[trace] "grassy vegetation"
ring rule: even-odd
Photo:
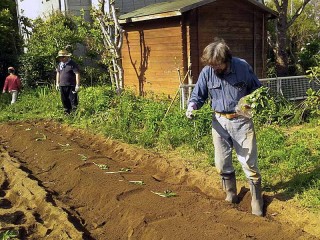
[[[84,88],[80,93],[80,105],[78,111],[68,116],[64,116],[58,92],[53,89],[45,87],[34,90],[26,90],[20,95],[17,104],[10,105],[10,96],[3,93],[0,97],[0,122],[15,120],[40,119],[51,119],[93,132],[101,133],[108,137],[121,140],[128,143],[163,151],[178,151],[184,156],[194,159],[192,166],[208,168],[213,162],[213,149],[211,135],[211,111],[209,106],[207,105],[197,112],[196,119],[192,121],[188,120],[177,104],[165,115],[170,104],[170,100],[143,99],[127,91],[120,96],[116,95],[113,90],[107,87]],[[309,123],[287,126],[282,125],[284,117],[278,118],[277,125],[262,123],[261,119],[266,119],[265,115],[256,120],[256,125],[259,153],[259,163],[263,178],[264,190],[274,193],[282,198],[297,200],[301,205],[315,211],[320,211],[320,127],[317,118],[310,119]],[[236,169],[240,179],[245,180],[240,166],[235,159]],[[272,105],[272,109],[279,115],[279,111]],[[265,112],[269,115],[273,113],[264,108]],[[282,107],[287,114],[289,107]]]

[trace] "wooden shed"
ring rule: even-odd
[[[264,77],[266,68],[266,24],[268,19],[276,17],[276,13],[257,1],[253,0],[177,0],[153,4],[120,16],[120,22],[125,32],[122,50],[122,56],[124,71],[124,86],[134,88],[142,95],[151,92],[158,94],[174,95],[177,91],[181,82],[186,83],[195,83],[203,66],[200,60],[204,47],[216,37],[224,38],[234,55],[245,59],[251,64],[258,77]]]

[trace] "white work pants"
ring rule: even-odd
[[[16,102],[18,94],[18,91],[16,90],[11,90],[10,92],[12,96],[11,104],[14,104]]]
[[[235,170],[232,163],[232,149],[234,148],[237,155],[238,159],[247,178],[251,180],[256,181],[261,180],[260,172],[258,168],[257,161],[258,154],[257,153],[257,149],[256,138],[253,123],[251,119],[241,116],[232,119],[228,119],[222,116],[215,115],[213,118],[212,127],[213,141],[215,149],[215,165],[217,169],[220,174],[229,174],[234,172]]]

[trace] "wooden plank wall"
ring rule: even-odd
[[[263,77],[262,63],[264,59],[262,47],[263,35],[262,19],[263,13],[258,11],[253,5],[244,1],[230,0],[220,0],[199,8],[198,21],[198,30],[199,52],[200,58],[204,48],[216,37],[224,38],[231,50],[234,56],[237,56],[246,60],[252,66],[259,77]]]
[[[178,68],[183,69],[183,64],[182,35],[180,23],[180,18],[164,18],[164,19],[141,22],[123,25],[126,32],[123,42],[122,53],[122,59],[124,71],[124,86],[132,88],[137,91],[140,95],[145,95],[149,92],[158,93],[163,93],[172,96],[177,92],[179,85]]]

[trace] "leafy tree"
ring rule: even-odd
[[[27,51],[21,58],[23,79],[24,83],[29,86],[34,86],[38,83],[53,83],[55,76],[55,72],[54,70],[57,63],[56,60],[57,52],[62,49],[66,49],[71,52],[72,52],[84,41],[85,31],[81,30],[81,22],[79,23],[77,18],[70,15],[65,15],[59,12],[55,12],[46,19],[37,18],[32,23],[32,33],[26,44]],[[76,59],[81,63],[81,58]]]
[[[278,17],[276,23],[274,35],[271,37],[269,42],[274,52],[276,65],[276,71],[278,76],[287,76],[289,73],[289,64],[288,37],[289,29],[293,26],[295,22],[298,18],[304,11],[308,4],[312,1],[316,2],[316,0],[305,0],[301,1],[289,0],[270,0],[266,2],[268,6],[274,9],[278,12]],[[290,7],[294,5],[294,8]]]
[[[19,35],[18,27],[18,23],[16,15],[16,6],[14,0],[1,0],[0,3],[0,62],[0,79],[2,83],[4,77],[7,73],[7,68],[10,65],[17,66],[17,59],[22,50],[22,41]]]
[[[305,74],[307,70],[314,66],[318,66],[317,57],[317,53],[319,56],[320,48],[320,34],[319,36],[320,28],[320,1],[311,1],[306,7],[304,11],[289,30],[289,35],[291,42],[291,46],[295,46],[294,47],[291,52],[296,53],[293,57],[295,57],[295,61],[298,65],[302,74]]]
[[[308,70],[305,72],[309,75],[307,75],[311,80],[316,82],[319,86],[320,84],[320,52],[317,53],[319,54],[314,55],[314,58],[316,62],[316,65],[312,67]],[[320,94],[320,90],[318,90],[318,94]]]
[[[298,60],[303,72],[304,73],[308,72],[309,69],[312,68],[319,66],[319,60],[316,58],[319,58],[320,46],[320,38],[315,38],[317,39],[311,39],[311,41],[306,43],[305,46],[300,49],[300,52],[298,52]]]

